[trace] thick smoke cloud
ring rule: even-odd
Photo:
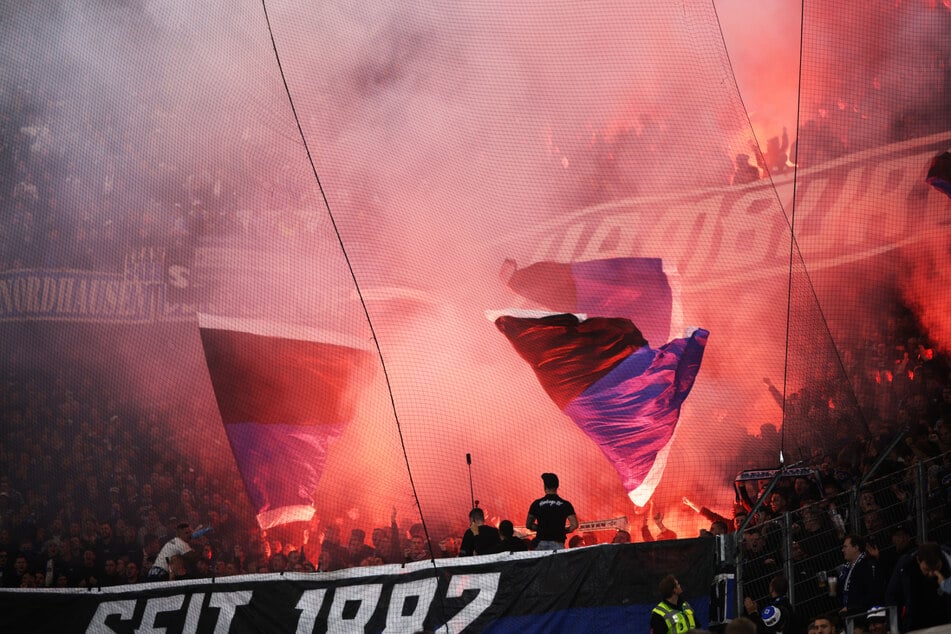
[[[394,505],[405,519],[416,514],[401,448],[403,440],[427,518],[463,518],[470,502],[465,453],[472,453],[476,495],[492,515],[510,516],[519,524],[545,470],[561,474],[566,496],[583,501],[587,520],[633,513],[600,452],[557,411],[481,312],[523,301],[506,290],[496,275],[504,257],[531,258],[543,252],[563,261],[584,257],[583,236],[565,228],[584,207],[617,205],[635,196],[659,209],[684,192],[729,187],[737,153],[748,153],[786,127],[804,165],[844,149],[867,149],[941,129],[942,104],[932,93],[937,60],[948,61],[947,10],[884,3],[870,21],[841,8],[806,6],[802,93],[798,86],[799,5],[749,9],[748,3],[688,4],[668,7],[551,5],[533,7],[503,2],[448,9],[440,5],[266,3],[283,69],[277,67],[260,4],[246,1],[219,11],[203,4],[126,3],[16,3],[4,7],[0,42],[7,74],[0,99],[5,110],[30,113],[46,152],[67,239],[98,232],[83,262],[120,267],[126,252],[156,242],[190,274],[196,301],[215,311],[310,323],[371,339],[357,291],[362,294],[395,397],[393,413],[381,372],[367,377],[360,412],[333,452],[317,499],[323,520],[385,525]],[[762,378],[782,384],[784,271],[745,291],[735,282],[719,287],[699,273],[720,249],[737,278],[761,266],[748,255],[766,243],[778,254],[789,242],[782,228],[791,210],[788,188],[745,221],[732,218],[721,236],[715,213],[700,197],[691,211],[656,230],[652,211],[640,210],[623,230],[645,255],[671,257],[683,270],[688,289],[684,317],[712,329],[711,348],[658,501],[673,513],[685,488],[725,512],[730,500],[729,477],[739,469],[775,461],[782,412]],[[154,390],[156,383],[214,410],[195,336],[170,329],[188,372],[168,379],[169,367],[154,363],[145,371],[132,343],[115,354],[139,379],[128,391]],[[946,305],[933,290],[933,272],[913,250],[915,304],[929,326]],[[820,290],[820,303],[855,287],[830,274]],[[283,87],[285,78],[323,190],[319,190]],[[712,456],[698,439],[720,431],[730,455]],[[861,317],[889,307],[884,298],[866,298]],[[803,123],[815,121],[817,132],[796,134],[797,98]],[[203,429],[221,443],[212,413]],[[690,534],[692,517],[674,518]],[[695,232],[704,238],[696,247],[685,240]],[[728,49],[720,48],[719,16]]]

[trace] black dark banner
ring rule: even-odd
[[[713,539],[693,539],[646,544],[602,545],[552,553],[519,553],[415,563],[323,573],[247,576],[145,584],[98,590],[7,590],[0,593],[0,630],[7,632],[109,632],[126,633],[165,632],[169,634],[261,632],[273,633],[350,632],[510,632],[519,634],[561,632],[646,632],[652,607],[657,604],[657,584],[665,574],[677,574],[702,627],[707,621],[714,560]]]

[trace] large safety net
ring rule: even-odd
[[[401,558],[454,553],[473,504],[520,527],[532,500],[543,495],[541,473],[554,471],[583,523],[625,517],[637,532],[646,514],[663,513],[666,526],[685,538],[710,524],[682,499],[730,517],[739,471],[788,465],[857,471],[870,441],[928,422],[948,380],[948,196],[924,181],[933,158],[951,146],[951,9],[936,1],[784,2],[439,3],[242,1],[228,2],[9,2],[0,6],[0,329],[3,409],[0,471],[15,502],[5,507],[2,528],[54,530],[54,519],[88,532],[104,521],[137,538],[183,521],[215,527],[211,538],[226,560],[236,545],[263,562],[264,542],[284,539],[316,562],[321,541],[398,525]],[[656,350],[695,327],[710,331],[692,390],[688,369],[648,376],[644,392],[606,384],[624,354],[596,372],[571,365],[593,347],[544,357],[544,333],[523,351],[495,318],[517,309],[511,328],[557,327],[562,344],[582,327],[527,311],[632,319]],[[690,390],[683,402],[654,402],[672,389]]]

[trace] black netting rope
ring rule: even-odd
[[[386,363],[362,290],[358,281],[324,188],[319,175],[292,96],[283,68],[269,16],[266,0],[262,0],[262,8],[276,63],[293,117],[310,167],[323,204],[344,258],[371,333],[372,340],[380,362],[390,404],[397,430],[409,480],[415,502],[430,551],[430,561],[435,571],[436,564],[431,540],[412,473],[400,420]]]

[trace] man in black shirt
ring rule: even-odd
[[[502,539],[499,550],[499,552],[521,552],[525,551],[529,548],[523,539],[514,536],[514,526],[511,521],[506,519],[501,521],[499,525],[499,532]]]
[[[761,634],[782,634],[786,632],[797,634],[805,629],[788,598],[789,582],[783,575],[777,575],[771,579],[769,584],[770,602],[760,610],[756,602],[749,596],[744,597],[744,603],[748,618],[756,624],[757,631]]]
[[[470,525],[463,537],[458,556],[485,555],[499,552],[501,541],[500,533],[495,527],[484,524],[484,511],[479,508],[474,508],[469,512]]]
[[[565,536],[578,528],[578,521],[575,511],[571,503],[558,496],[559,479],[555,473],[542,473],[542,478],[545,492],[545,496],[534,501],[530,507],[526,521],[526,529],[536,531],[536,550],[564,550]],[[566,520],[568,525],[566,530]]]

